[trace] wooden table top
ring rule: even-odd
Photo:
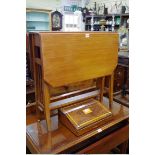
[[[53,131],[49,132],[47,132],[45,119],[40,122],[37,122],[27,125],[26,129],[27,145],[31,146],[31,149],[32,153],[60,153],[65,151],[63,150],[66,150],[79,144],[82,142],[87,140],[94,136],[96,136],[103,133],[107,130],[116,125],[124,121],[128,121],[129,116],[129,112],[128,108],[115,102],[114,101],[112,108],[109,110],[111,110],[113,114],[113,118],[111,121],[104,125],[83,135],[78,137],[76,136],[64,126],[60,123],[58,123],[58,119],[57,115],[52,117],[51,118],[53,122],[54,127]],[[108,102],[107,102],[105,104],[108,108]],[[31,119],[29,116],[28,119]]]
[[[38,34],[39,34],[42,59],[43,75],[44,80],[50,85],[54,87],[63,86],[68,84],[77,82],[96,78],[112,74],[117,65],[118,55],[118,33],[111,33],[99,32],[101,33],[93,32],[71,32],[73,33],[64,32],[52,33],[54,32],[45,33],[38,33],[35,36],[36,44],[38,46],[37,39]]]

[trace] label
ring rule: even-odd
[[[88,38],[91,36],[89,34],[85,34],[85,37]]]
[[[93,111],[89,108],[83,110],[84,114],[88,114],[92,112]]]
[[[103,131],[102,130],[101,128],[97,130],[98,133]]]

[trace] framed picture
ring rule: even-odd
[[[58,31],[62,29],[62,14],[58,11],[56,11],[51,14],[52,19],[51,17],[52,23],[52,31]]]

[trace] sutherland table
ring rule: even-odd
[[[119,145],[121,146],[121,153],[126,153],[125,146],[127,146],[127,142],[129,138],[129,125],[128,120],[129,116],[129,112],[128,108],[115,102],[114,102],[110,110],[112,111],[113,115],[113,119],[103,126],[102,126],[95,130],[93,130],[81,136],[77,137],[64,126],[59,122],[58,124],[58,122],[57,115],[51,117],[55,130],[47,132],[47,129],[45,120],[39,121],[41,122],[35,121],[35,122],[28,125],[27,124],[26,131],[26,143],[28,148],[31,152],[32,153],[54,153],[52,154],[59,153],[92,153],[90,154],[99,153],[107,153],[112,149]],[[31,116],[28,116],[27,119],[32,119]],[[105,101],[105,104],[108,108],[108,104]]]

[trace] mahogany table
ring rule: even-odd
[[[121,153],[126,153],[127,144],[129,137],[129,111],[128,107],[126,107],[115,102],[114,101],[113,105],[110,110],[112,111],[113,115],[113,119],[106,124],[81,136],[78,137],[76,136],[64,126],[60,123],[59,124],[57,115],[51,117],[54,127],[53,131],[47,132],[47,128],[45,119],[39,122],[37,120],[32,118],[36,118],[35,115],[31,115],[27,116],[26,138],[26,142],[27,146],[31,153],[50,153],[54,154],[59,153],[85,153],[89,154],[89,153],[93,154],[98,153],[107,153],[111,150],[117,146],[121,144]],[[104,102],[106,105],[108,108],[108,102]],[[32,119],[35,120],[33,123]]]

